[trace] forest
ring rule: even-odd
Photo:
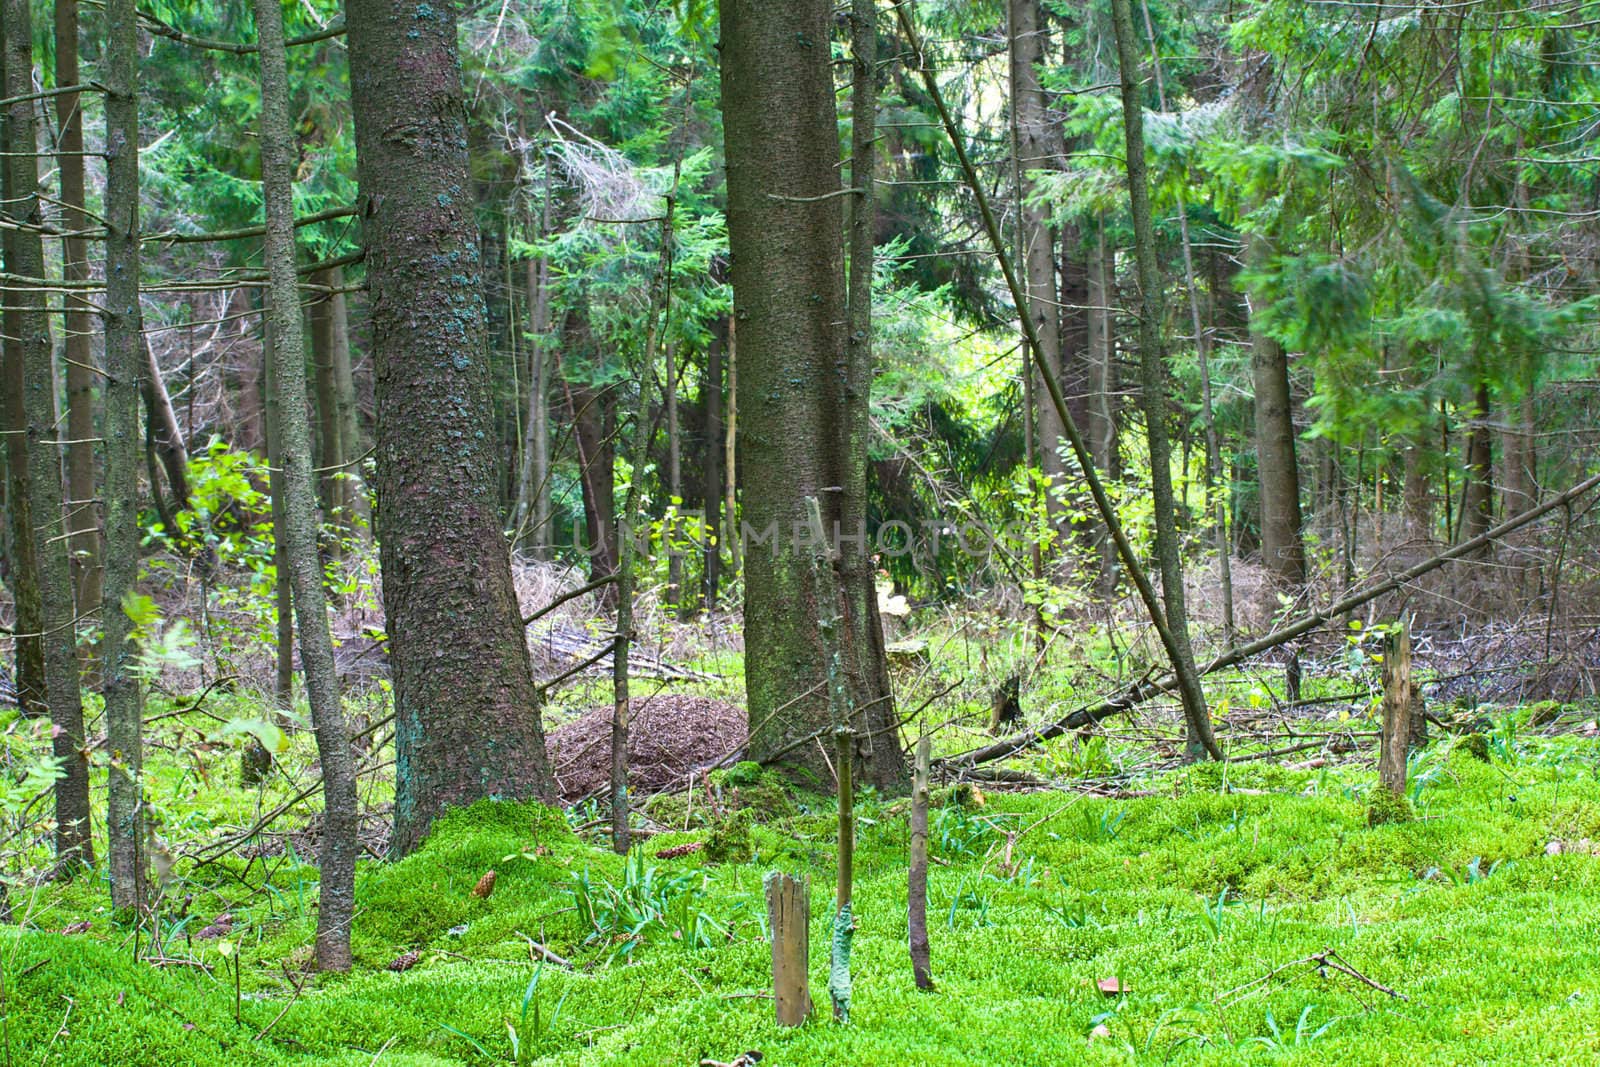
[[[1600,2],[1571,0],[0,0],[0,1064],[681,1065],[1600,1063],[1600,613],[1600,145]]]

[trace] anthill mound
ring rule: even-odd
[[[683,784],[691,772],[707,768],[742,747],[747,739],[746,711],[736,706],[694,695],[659,694],[633,701],[628,748],[630,790],[636,794]],[[604,788],[609,778],[612,706],[591,707],[578,718],[551,731],[547,739],[552,764],[563,799],[573,801]]]

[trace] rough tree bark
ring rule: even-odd
[[[6,294],[7,303],[16,305],[15,333],[5,340],[15,348],[22,372],[22,400],[26,423],[27,486],[41,613],[45,692],[51,718],[54,756],[63,761],[64,776],[55,782],[56,848],[61,873],[69,876],[92,859],[89,816],[89,773],[77,655],[74,583],[63,509],[62,448],[49,324],[43,290],[19,287]],[[26,0],[6,0],[0,8],[5,48],[3,85],[10,104],[5,112],[10,192],[5,214],[23,227],[9,243],[8,272],[38,278],[46,276],[36,157],[36,102],[28,98],[33,92],[31,4]]]
[[[19,706],[25,716],[40,717],[48,714],[45,678],[42,608],[29,486],[23,368],[18,345],[7,342],[0,346],[0,429],[5,430],[3,446],[6,458],[6,511],[9,522],[8,576],[15,612],[15,680]],[[7,229],[3,238],[6,262],[13,260],[12,242],[19,231]],[[0,287],[0,299],[13,308],[14,289]],[[0,179],[0,200],[10,200],[9,179]],[[16,312],[5,312],[6,333],[13,335]]]
[[[815,621],[836,601],[835,589],[819,589],[809,559],[804,499],[820,497],[825,536],[840,536],[841,558],[822,583],[842,585],[852,701],[862,718],[858,751],[872,744],[860,777],[877,787],[899,788],[905,776],[905,763],[894,735],[865,529],[865,411],[870,373],[868,339],[847,337],[845,295],[837,122],[829,57],[831,6],[818,0],[776,5],[749,0],[730,0],[722,5],[722,101],[728,164],[728,214],[739,355],[740,446],[747,469],[761,474],[745,484],[745,522],[764,542],[746,546],[746,673],[753,758],[762,758],[827,725],[826,658]],[[803,745],[786,759],[824,784],[831,778],[817,745]]]
[[[540,709],[496,505],[479,257],[469,174],[455,7],[400,0],[349,0],[347,11],[352,98],[366,243],[377,398],[378,532],[394,684],[397,757],[393,853],[404,856],[419,844],[442,809],[484,798],[554,797],[555,789],[545,751]]]
[[[100,531],[95,478],[94,370],[90,330],[91,304],[81,296],[70,291],[64,295],[63,348],[67,397],[67,526],[72,535],[71,546],[76,602],[80,615],[97,610],[101,597]],[[84,140],[80,93],[64,93],[56,98],[62,228],[70,233],[86,231],[91,224],[85,210]],[[78,0],[54,0],[55,83],[59,87],[79,85],[78,38],[79,29]],[[87,243],[81,236],[62,239],[62,272],[68,283],[89,278]]]
[[[279,430],[281,414],[278,362],[275,355],[277,328],[271,317],[269,296],[268,314],[263,323],[261,392],[263,421],[264,450],[268,467],[268,487],[273,544],[275,621],[274,704],[280,711],[289,712],[293,709],[294,651],[293,590],[288,552],[289,536],[287,524],[283,458]]]
[[[107,827],[112,902],[119,911],[142,906],[147,867],[140,789],[142,766],[142,702],[129,639],[130,621],[122,609],[123,598],[133,589],[137,574],[140,538],[137,515],[138,415],[140,379],[143,368],[142,319],[139,303],[138,32],[134,0],[105,0],[105,61],[101,80],[106,88],[106,292],[104,313],[106,381],[104,397],[105,477],[104,486],[105,516],[101,662],[110,769]]]
[[[300,651],[322,777],[324,799],[323,832],[319,848],[319,905],[315,943],[317,966],[326,971],[350,970],[359,820],[355,767],[337,681],[318,543],[318,520],[312,468],[312,433],[307,414],[304,341],[297,286],[292,181],[298,148],[290,122],[286,47],[281,0],[256,0],[255,9],[260,51],[261,91],[261,144],[270,312],[277,342],[272,352],[279,391],[277,436],[282,457],[283,524],[300,641]]]
[[[1180,675],[1194,675],[1193,655],[1189,640],[1182,567],[1171,476],[1171,453],[1167,430],[1167,368],[1163,333],[1164,301],[1149,198],[1135,33],[1130,0],[1112,0],[1113,26],[1117,42],[1123,109],[1128,181],[1141,299],[1139,330],[1141,395],[1150,460],[1155,539],[1166,619],[1177,652],[1175,668]],[[1212,730],[1210,712],[1196,676],[1181,690],[1186,726],[1186,747],[1190,759],[1219,754]]]

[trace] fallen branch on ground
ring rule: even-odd
[[[1322,610],[1309,614],[1260,638],[1220,654],[1200,669],[1202,676],[1230,667],[1295,639],[1450,562],[1469,555],[1554,510],[1563,508],[1600,485],[1600,475],[1592,476],[1541,505],[1519,514],[1478,536],[1454,546],[1366,590],[1349,595]],[[1141,681],[1095,704],[1080,707],[1062,718],[974,750],[935,761],[938,766],[970,766],[1007,758],[1042,742],[1125,712],[1160,694],[1176,691],[1178,681],[1171,673]]]

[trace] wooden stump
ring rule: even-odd
[[[1379,768],[1380,781],[1394,796],[1401,797],[1405,794],[1407,761],[1412,724],[1413,687],[1411,681],[1410,640],[1407,624],[1402,620],[1385,637],[1384,641],[1382,726]]]
[[[992,698],[992,713],[988,731],[992,736],[999,734],[1003,726],[1021,719],[1022,713],[1020,702],[1020,675],[1011,675],[994,692]]]
[[[772,942],[773,982],[776,1019],[780,1026],[799,1026],[805,1022],[812,1010],[808,979],[810,900],[809,879],[797,879],[780,872],[770,872],[763,881]]]
[[[908,916],[909,948],[915,983],[920,990],[933,990],[926,911],[928,863],[928,826],[930,795],[931,738],[925,734],[919,738],[915,752],[910,820],[910,849],[908,891]]]

